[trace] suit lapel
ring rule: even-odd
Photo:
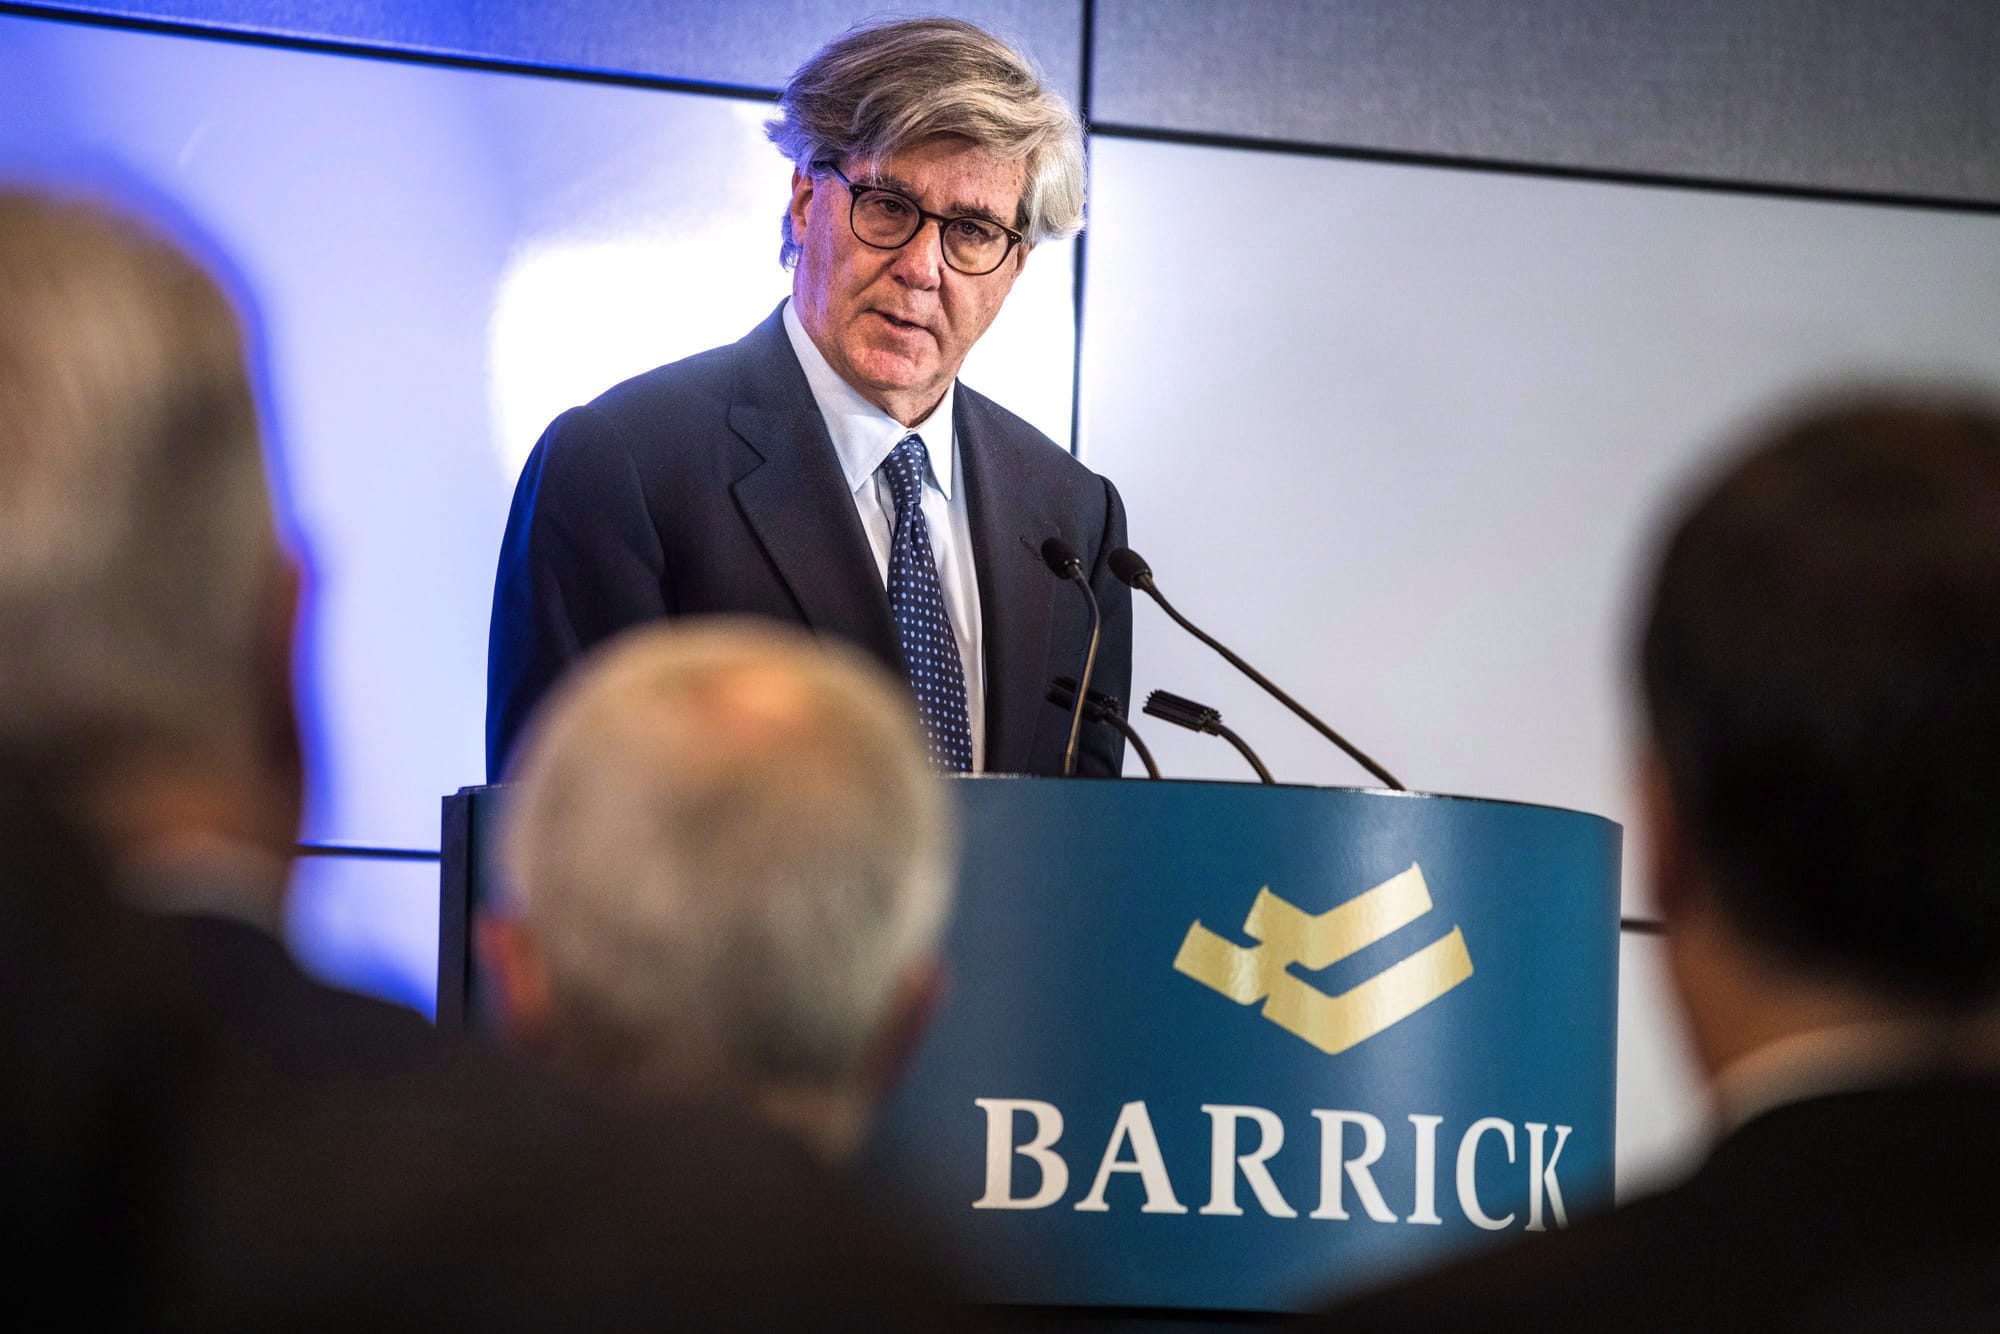
[[[738,385],[728,412],[728,423],[764,460],[731,487],[736,502],[813,631],[845,638],[867,650],[901,676],[907,672],[885,591],[823,420],[777,311],[744,339],[748,368]]]
[[[985,419],[974,396],[961,385],[956,400],[954,423],[964,481],[980,600],[986,663],[986,770],[994,772],[1026,772],[1048,685],[1047,658],[1053,595],[1062,591],[1040,557],[1040,543],[1058,530],[1032,489],[1024,462],[1014,445]]]

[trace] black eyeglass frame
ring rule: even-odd
[[[998,270],[1025,239],[1023,234],[990,218],[976,215],[942,215],[922,209],[915,200],[900,190],[885,186],[853,183],[832,160],[817,160],[812,165],[814,170],[829,172],[847,188],[850,196],[850,230],[857,240],[871,248],[886,251],[900,250],[921,234],[926,222],[935,221],[939,226],[939,253],[945,264],[955,272],[971,277],[987,276]],[[895,245],[880,245],[862,236],[856,223],[855,212],[862,194],[871,192],[890,195],[906,203],[918,219],[909,236]],[[945,242],[945,225],[959,221],[970,221],[997,228],[1007,237],[1008,244],[990,268],[975,272],[961,267],[951,259],[950,248]]]

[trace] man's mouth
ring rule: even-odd
[[[913,321],[902,319],[886,311],[876,310],[875,313],[894,328],[909,331],[927,331],[927,326]]]

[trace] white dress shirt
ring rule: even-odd
[[[783,323],[826,425],[886,590],[895,513],[892,490],[878,469],[898,443],[913,431],[921,437],[928,458],[921,502],[948,614],[955,634],[965,678],[974,772],[984,769],[985,709],[982,624],[969,521],[953,423],[955,380],[929,417],[913,426],[903,426],[841,378],[810,338],[788,300],[783,309]]]

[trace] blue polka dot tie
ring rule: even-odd
[[[887,592],[935,767],[946,771],[969,772],[972,767],[972,744],[964,674],[958,644],[948,613],[921,503],[927,455],[921,438],[914,434],[902,439],[880,467],[891,488],[895,509],[895,524],[888,565]]]

